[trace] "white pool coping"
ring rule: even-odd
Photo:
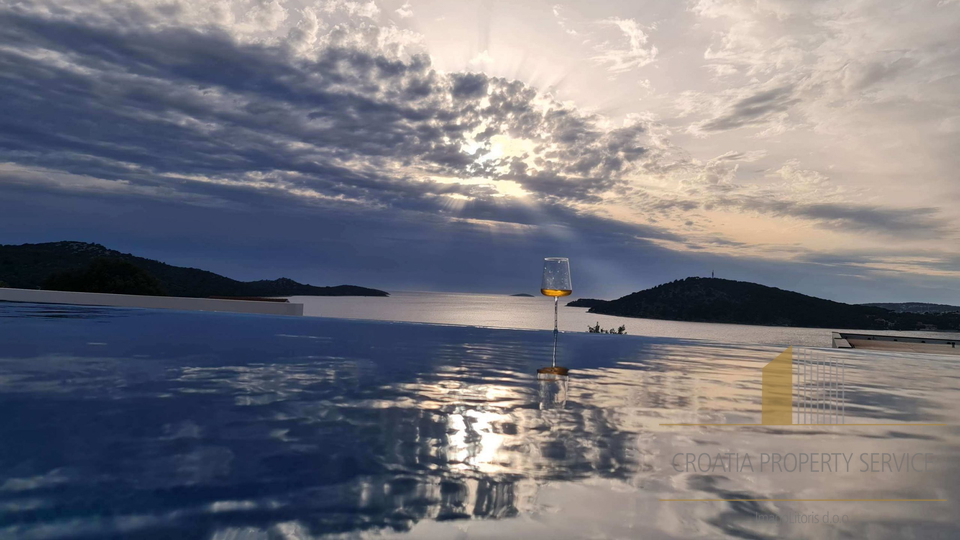
[[[170,297],[78,292],[0,288],[0,301],[79,305],[181,310],[192,311],[202,311],[297,316],[303,316],[303,304],[262,301],[177,297]]]

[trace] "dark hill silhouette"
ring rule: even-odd
[[[885,308],[900,313],[945,313],[960,312],[960,306],[940,304],[915,302],[906,302],[904,303],[875,303],[861,304],[867,306]]]
[[[593,313],[631,317],[685,321],[846,329],[895,330],[960,330],[960,313],[931,314],[899,313],[880,307],[846,304],[752,283],[715,278],[687,278],[637,292],[593,307],[588,312]]]
[[[158,280],[144,270],[125,260],[112,258],[97,258],[89,265],[81,270],[67,271],[54,274],[45,280],[43,288],[49,290],[106,293],[162,296],[166,294]]]
[[[65,241],[48,243],[15,245],[0,245],[0,281],[6,282],[9,287],[30,289],[43,288],[48,279],[58,274],[84,272],[98,259],[124,261],[138,268],[157,281],[161,290],[172,296],[197,297],[223,296],[267,297],[274,296],[389,296],[385,291],[350,285],[320,287],[299,283],[288,278],[244,282],[232,279],[204,270],[175,266],[109,249],[99,244],[80,242]]]
[[[592,308],[607,302],[605,300],[585,298],[580,298],[567,303],[566,306],[571,307],[581,307]]]

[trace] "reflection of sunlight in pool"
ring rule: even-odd
[[[448,434],[447,457],[454,469],[468,469],[490,474],[501,472],[504,469],[495,462],[499,450],[504,441],[504,437],[492,431],[493,423],[506,417],[499,414],[474,410],[467,410],[460,414],[452,414],[447,418]]]
[[[469,384],[453,378],[447,378],[451,371],[461,371],[450,366],[442,366],[436,374],[439,380],[434,383],[421,382],[401,385],[404,390],[419,393],[421,398],[414,402],[445,413],[446,438],[442,452],[452,469],[493,474],[506,471],[499,451],[507,438],[503,433],[503,424],[512,424],[515,418],[505,410],[524,401],[526,397],[514,388],[492,384]]]

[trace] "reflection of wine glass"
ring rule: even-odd
[[[550,257],[544,259],[544,264],[541,291],[543,295],[554,298],[555,302],[554,333],[553,367],[556,367],[556,357],[558,326],[558,305],[559,297],[571,295],[572,291],[572,285],[568,258]]]
[[[542,375],[538,375],[539,383],[539,407],[541,410],[556,409],[564,409],[566,404],[568,391],[568,377],[554,374]]]

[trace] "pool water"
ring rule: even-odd
[[[535,371],[551,362],[552,332],[345,320],[0,303],[0,538],[141,538],[252,539],[336,537],[501,538],[843,538],[951,538],[960,536],[958,474],[960,382],[953,358],[844,351],[845,375],[845,419],[849,426],[664,426],[671,423],[758,423],[761,409],[760,369],[784,349],[768,345],[737,345],[673,338],[571,334],[560,335],[559,363],[571,369],[567,380],[540,381]],[[924,470],[859,472],[857,456],[850,471],[676,470],[676,455],[698,454],[924,454]],[[932,499],[928,502],[794,501],[795,499]],[[799,517],[828,516],[826,525]]]

